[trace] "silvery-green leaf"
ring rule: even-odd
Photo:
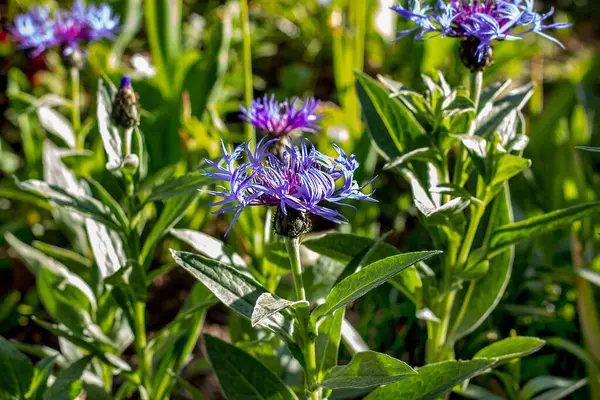
[[[356,353],[347,365],[334,367],[329,375],[319,385],[325,388],[332,389],[357,388],[369,388],[392,383],[418,373],[405,363],[390,356],[372,351]]]
[[[29,387],[27,395],[27,399],[37,400],[41,400],[47,388],[49,378],[52,374],[58,357],[54,356],[46,357],[42,359],[35,364],[33,378]]]
[[[103,279],[112,275],[120,270],[126,263],[127,258],[124,250],[123,243],[118,234],[111,230],[107,229],[105,225],[99,223],[91,219],[86,219],[86,228],[96,264]]]
[[[475,197],[467,190],[457,185],[449,183],[441,184],[435,187],[430,188],[430,192],[442,194],[446,194],[451,196],[458,197],[465,199],[468,199],[479,204],[483,205],[483,201]]]
[[[66,118],[54,110],[46,106],[42,106],[37,109],[37,114],[41,124],[45,130],[63,140],[69,147],[74,148],[76,145],[76,137],[71,125]]]
[[[584,278],[594,284],[598,286],[600,286],[600,274],[599,272],[588,269],[582,268],[577,268],[575,271],[578,275]]]
[[[246,318],[251,319],[258,299],[263,293],[269,293],[265,288],[252,278],[231,266],[196,254],[171,250],[172,256],[176,263],[205,285],[218,298],[226,305]],[[295,343],[293,339],[293,331],[294,319],[278,312],[261,320],[259,325],[279,335],[288,345],[291,351],[295,351]]]
[[[488,103],[496,101],[505,90],[511,85],[512,81],[510,79],[502,82],[496,82],[489,85],[483,88],[480,99],[480,110],[488,104]]]
[[[243,259],[223,242],[204,233],[186,229],[171,229],[170,232],[175,237],[191,246],[200,253],[205,255],[210,258],[239,268],[246,269],[247,265]]]
[[[580,146],[576,146],[576,148],[582,150],[592,152],[600,152],[600,147],[596,147]]]
[[[119,128],[113,124],[111,117],[112,110],[112,106],[116,93],[116,89],[111,83],[107,82],[101,77],[98,82],[97,109],[98,126],[107,158],[106,168],[112,171],[116,170],[121,166],[123,159],[123,143]]]
[[[432,161],[437,162],[437,153],[429,147],[416,149],[404,154],[401,156],[392,160],[384,165],[383,169],[386,170],[391,169],[400,165],[404,164],[409,161],[413,160]]]
[[[538,376],[533,378],[524,384],[520,392],[520,396],[525,400],[528,400],[532,398],[537,394],[544,391],[552,389],[565,389],[570,387],[576,383],[576,381],[555,376]]]
[[[46,391],[43,398],[45,400],[69,400],[78,398],[83,391],[83,382],[82,377],[91,359],[90,355],[79,360],[60,372],[57,376],[53,384]]]
[[[91,218],[108,226],[117,231],[121,229],[115,217],[107,206],[86,194],[82,194],[42,181],[32,179],[22,182],[16,182],[21,190],[35,192],[44,197],[56,205],[77,213],[85,217]]]
[[[39,276],[44,270],[50,273],[53,279],[53,285],[55,289],[61,292],[63,297],[75,307],[85,310],[97,310],[97,304],[95,296],[92,290],[85,281],[78,276],[74,274],[66,267],[54,259],[47,256],[43,253],[25,244],[8,232],[4,238],[26,263],[33,274]]]
[[[417,318],[422,320],[435,322],[438,323],[442,321],[428,308],[424,308],[422,309],[417,311],[416,316]]]
[[[441,253],[438,251],[427,251],[423,252],[407,253],[386,258],[371,264],[343,280],[335,286],[327,297],[324,303],[315,309],[311,315],[311,319],[315,322],[319,319],[325,316],[330,315],[338,309],[355,300],[382,284],[412,265],[419,262]]]
[[[460,197],[451,200],[434,210],[428,214],[425,214],[425,216],[428,220],[443,219],[447,219],[457,214],[461,213],[464,209],[468,207],[470,203],[470,199],[465,199]]]
[[[494,103],[492,108],[484,118],[477,117],[477,125],[475,133],[476,135],[484,138],[488,138],[495,133],[500,125],[511,112],[521,110],[529,100],[533,94],[534,85],[532,83],[523,87],[513,90],[501,99]]]
[[[345,308],[340,308],[334,313],[332,317],[325,320],[319,325],[317,332],[317,337],[315,343],[316,353],[317,377],[317,381],[322,381],[338,363],[339,346],[340,346],[342,326],[345,313]]]
[[[389,384],[370,393],[364,400],[387,400],[391,399],[414,400],[432,400],[437,399],[452,390],[456,385],[481,373],[495,364],[495,360],[481,359],[468,361],[447,361],[433,364],[429,364],[417,370],[417,374],[412,375],[397,382]]]
[[[476,136],[466,135],[455,135],[462,143],[467,149],[470,157],[478,173],[485,179],[487,178],[488,174],[488,164],[486,159],[488,151],[487,147],[488,143],[484,138]]]
[[[581,388],[585,387],[588,383],[588,378],[585,378],[575,382],[571,385],[567,387],[550,390],[538,396],[532,398],[532,400],[558,400],[566,398]]]
[[[449,118],[454,117],[454,116],[469,112],[475,112],[475,105],[471,99],[463,95],[459,95],[452,98],[450,98],[451,102],[443,105],[444,117]]]
[[[256,301],[251,317],[251,324],[253,328],[266,318],[268,318],[282,311],[291,307],[303,305],[308,308],[309,304],[307,301],[290,301],[279,297],[270,293],[266,292],[260,295]]]

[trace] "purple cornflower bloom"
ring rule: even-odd
[[[86,7],[82,0],[76,0],[70,10],[59,9],[54,12],[53,19],[48,8],[35,6],[26,13],[15,17],[14,26],[10,26],[9,30],[21,49],[31,49],[31,56],[37,56],[50,47],[62,47],[64,55],[69,55],[78,49],[79,43],[95,41],[106,37],[112,38],[119,26],[119,17],[115,16],[110,6],[106,4]]]
[[[323,117],[314,112],[320,103],[319,101],[309,97],[300,108],[296,108],[295,103],[299,100],[295,97],[290,101],[287,99],[281,103],[276,101],[273,94],[270,98],[265,94],[263,98],[253,100],[249,108],[240,106],[241,113],[240,118],[273,138],[284,136],[297,129],[305,132],[314,133],[320,128],[316,123]]]
[[[571,26],[567,23],[558,23],[546,25],[542,23],[554,13],[553,7],[547,14],[540,14],[534,10],[534,0],[454,0],[446,1],[438,0],[434,6],[427,5],[427,1],[415,0],[408,0],[408,7],[401,4],[390,8],[404,18],[413,22],[417,26],[404,31],[400,31],[397,40],[412,33],[417,40],[423,40],[435,35],[445,36],[468,39],[476,43],[475,55],[481,60],[490,50],[493,41],[512,40],[520,40],[520,35],[532,32],[556,43],[564,49],[563,45],[556,39],[543,32],[552,29],[559,29]]]
[[[373,181],[359,187],[353,176],[359,164],[353,155],[347,156],[343,150],[334,145],[338,153],[337,159],[322,154],[308,141],[301,138],[299,146],[293,139],[286,148],[281,159],[268,152],[269,145],[278,140],[263,138],[257,144],[252,153],[249,142],[236,148],[230,153],[221,141],[223,159],[220,164],[207,160],[212,170],[205,170],[206,175],[217,180],[226,181],[228,187],[221,186],[222,191],[209,191],[207,192],[224,199],[209,206],[226,206],[212,213],[223,214],[231,211],[235,212],[229,231],[244,209],[249,206],[276,206],[285,216],[291,210],[318,215],[338,224],[346,223],[347,219],[336,210],[322,205],[326,203],[350,206],[341,202],[348,200],[363,200],[377,202],[371,197],[372,193],[366,194],[360,192]],[[247,162],[237,163],[244,155],[248,158]]]

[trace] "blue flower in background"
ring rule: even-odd
[[[14,25],[8,28],[21,49],[31,49],[31,56],[37,56],[50,47],[61,47],[64,55],[68,55],[78,48],[80,42],[87,42],[94,41],[104,38],[112,38],[119,27],[119,17],[114,14],[110,6],[106,4],[88,7],[80,0],[76,0],[70,10],[57,9],[52,16],[48,8],[35,6],[26,13],[16,16]]]
[[[353,155],[347,156],[341,148],[335,146],[339,157],[332,158],[316,150],[310,142],[301,138],[299,144],[292,140],[286,148],[281,159],[268,152],[269,146],[278,139],[267,140],[263,138],[257,144],[252,153],[249,142],[236,148],[230,153],[222,142],[223,161],[217,163],[207,160],[211,168],[204,173],[216,180],[227,182],[227,187],[221,186],[222,191],[209,191],[209,193],[224,199],[209,206],[225,206],[212,213],[223,214],[231,211],[235,213],[228,231],[237,220],[244,209],[249,206],[269,206],[278,207],[283,214],[287,214],[290,210],[318,215],[338,224],[346,223],[347,219],[336,210],[322,204],[326,203],[344,205],[344,200],[363,200],[375,202],[371,197],[372,193],[365,194],[361,191],[372,182],[359,186],[354,179],[354,172],[360,166]],[[245,155],[247,162],[237,163]]]
[[[265,94],[264,98],[253,100],[249,108],[240,107],[241,113],[240,118],[253,125],[258,129],[264,132],[272,138],[284,136],[295,130],[300,130],[306,132],[315,133],[319,128],[316,123],[323,117],[314,113],[320,102],[312,98],[308,98],[301,107],[294,107],[298,99],[294,98],[290,101],[287,99],[280,103],[276,101],[273,94],[270,98]]]
[[[413,28],[399,32],[398,40],[412,33],[417,40],[423,40],[438,35],[466,39],[475,45],[474,54],[480,61],[490,52],[493,41],[512,40],[521,40],[520,35],[532,32],[552,41],[564,48],[559,41],[544,32],[550,29],[559,29],[571,26],[567,23],[556,23],[547,25],[543,24],[553,13],[553,8],[547,14],[540,14],[534,10],[534,0],[452,0],[448,2],[438,0],[434,6],[428,5],[426,1],[416,0],[408,0],[408,6],[401,4],[390,8],[404,18],[415,24]]]

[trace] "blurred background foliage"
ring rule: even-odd
[[[354,87],[354,71],[363,70],[370,75],[382,74],[415,89],[423,89],[420,74],[435,74],[441,69],[451,85],[467,85],[467,72],[457,59],[458,41],[437,39],[418,44],[409,39],[393,41],[400,23],[388,9],[390,0],[255,0],[249,1],[254,97],[273,92],[277,98],[314,96],[323,101],[321,111],[326,115],[320,135],[310,138],[325,151],[330,151],[332,141],[355,153],[364,165],[363,176],[380,174],[374,185],[379,204],[360,205],[358,211],[348,213],[352,224],[341,229],[371,236],[394,230],[387,240],[404,251],[432,248],[416,217],[408,185],[399,176],[381,170],[381,162],[369,144]],[[76,173],[80,176],[92,176],[110,188],[111,180],[104,170],[104,154],[94,119],[96,84],[102,74],[115,82],[124,74],[131,74],[143,108],[142,123],[149,154],[149,172],[159,179],[197,168],[202,159],[219,156],[219,139],[235,144],[244,140],[243,126],[237,115],[243,96],[243,50],[240,8],[238,1],[187,1],[131,0],[110,2],[125,26],[114,43],[97,42],[88,49],[89,61],[81,79],[85,89],[83,119],[88,131],[85,150],[66,158],[78,159]],[[541,7],[556,6],[556,20],[574,22],[574,28],[555,32],[568,50],[528,35],[522,41],[497,44],[494,64],[485,74],[486,84],[510,78],[515,86],[531,80],[537,85],[526,113],[530,144],[525,155],[533,160],[532,168],[511,183],[513,204],[517,220],[585,201],[598,200],[600,155],[576,151],[575,146],[600,146],[600,24],[600,2],[589,0],[555,0],[542,2]],[[0,35],[0,334],[20,341],[55,346],[56,340],[30,323],[30,315],[42,313],[33,278],[4,243],[3,234],[10,231],[27,243],[37,240],[68,248],[70,241],[66,230],[54,223],[48,204],[16,190],[12,176],[22,179],[42,177],[42,142],[49,137],[36,115],[37,101],[45,95],[67,93],[67,73],[54,52],[32,59],[14,47],[5,29]],[[600,275],[599,240],[593,229],[596,221],[583,221],[571,231],[562,231],[518,247],[511,283],[499,307],[468,341],[458,344],[460,356],[469,357],[487,343],[515,331],[520,335],[562,338],[522,364],[510,377],[489,377],[486,385],[493,388],[509,378],[521,383],[540,375],[554,375],[577,380],[586,376],[584,355],[600,358],[599,350],[584,344],[579,318],[582,295],[600,301],[598,289],[574,273],[574,267],[586,267]],[[347,315],[371,349],[401,357],[413,365],[422,365],[425,336],[413,306],[389,285],[384,285],[354,304]],[[150,291],[150,328],[164,326],[193,283],[184,273],[174,270],[155,281]],[[194,205],[179,225],[222,237],[228,221],[209,215],[202,204]],[[3,26],[35,2],[28,0],[9,0],[0,4],[0,15]],[[224,331],[227,319],[223,306],[210,310],[205,331]],[[153,266],[168,263],[167,248],[182,245],[167,239],[154,256]],[[243,242],[252,228],[242,221],[227,241]],[[202,377],[208,365],[201,355],[186,373]],[[335,228],[322,221],[317,221],[317,229]],[[576,395],[586,399],[585,389]]]

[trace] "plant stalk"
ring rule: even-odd
[[[78,69],[73,67],[74,68],[70,68],[71,88],[72,112],[71,116],[72,118],[72,125],[76,138],[76,145],[77,149],[83,149],[83,144],[84,138],[80,134],[81,129],[80,108],[80,74]]]
[[[240,9],[242,30],[243,50],[243,63],[244,85],[244,103],[248,110],[253,99],[253,83],[252,66],[251,43],[251,38],[248,3],[248,0],[240,0]],[[251,124],[247,123],[244,125],[246,140],[247,141],[255,139],[255,133],[254,128]]]
[[[302,331],[303,341],[303,349],[306,367],[306,389],[311,392],[311,400],[321,400],[321,389],[312,390],[316,385],[317,374],[316,357],[315,334],[311,325],[308,307],[301,307],[297,309]],[[289,257],[291,266],[296,296],[297,300],[307,301],[302,275],[302,270],[300,254],[300,238],[284,238]]]

